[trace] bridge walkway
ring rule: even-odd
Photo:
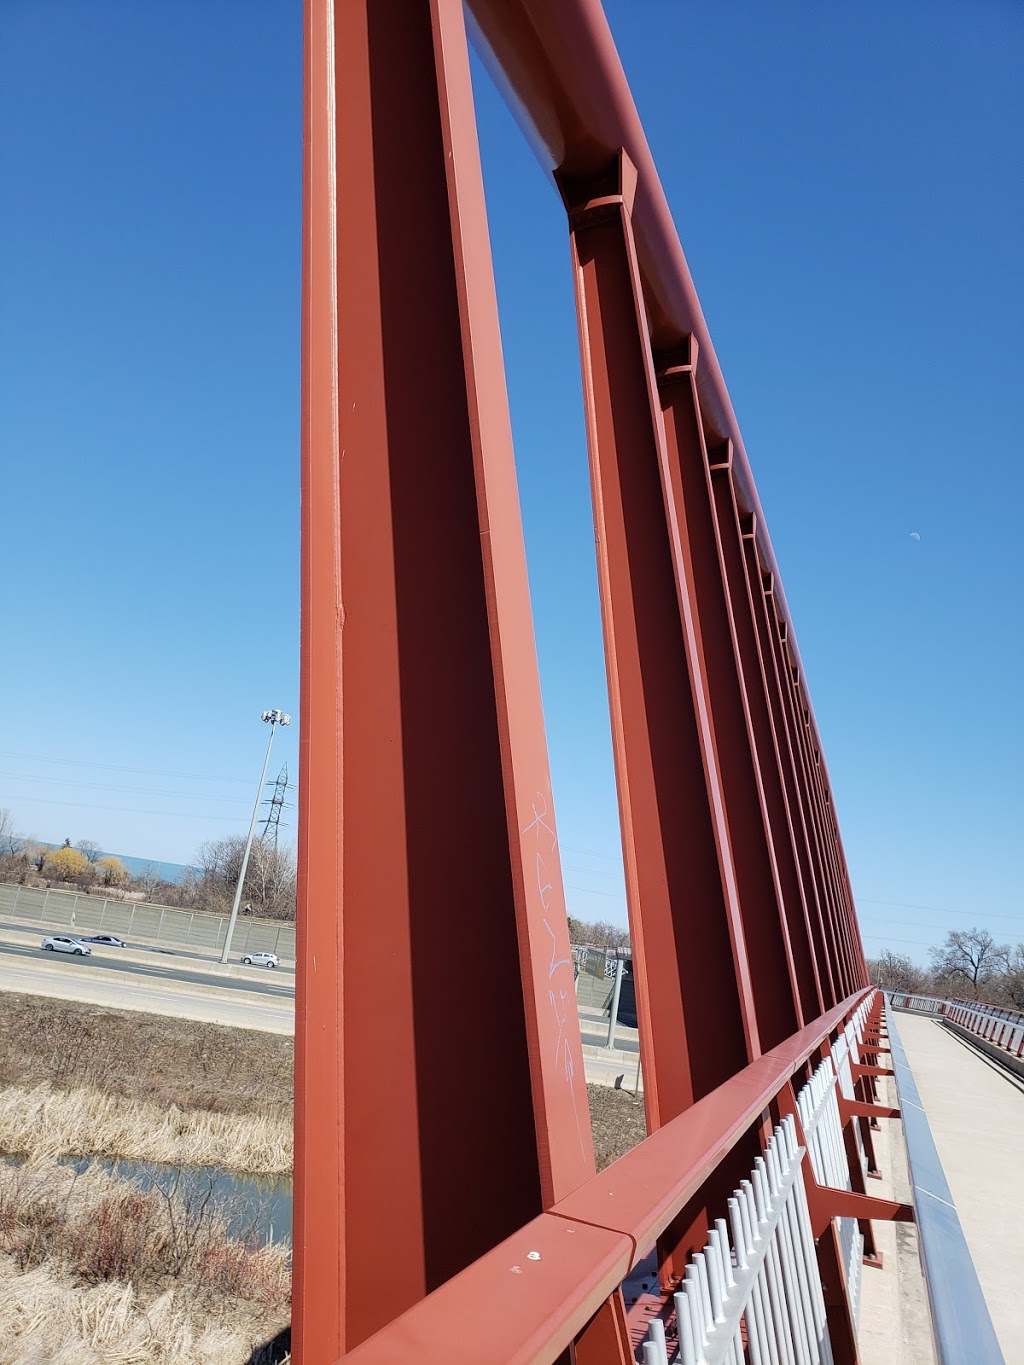
[[[917,1086],[1007,1365],[1024,1365],[1024,1246],[1020,1237],[1024,1211],[1024,1162],[1020,1161],[1024,1133],[1024,1084],[983,1056],[933,1018],[900,1012],[895,1019]]]

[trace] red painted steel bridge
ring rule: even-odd
[[[872,1101],[882,1043],[879,1000],[870,989],[828,774],[750,465],[669,210],[599,0],[336,0],[306,0],[303,366],[302,730],[297,1058],[294,1350],[298,1362],[614,1362],[634,1360],[636,1327],[619,1285],[648,1256],[664,1304],[783,1119],[806,1145],[798,1097],[824,1067],[835,1093],[847,1178],[835,1183],[802,1166],[804,1201],[832,1356],[857,1359],[844,1226],[856,1227],[871,1258],[871,1217],[909,1217],[908,1208],[867,1196],[872,1123],[890,1113]],[[599,1177],[595,1174],[468,59],[467,18],[564,201],[577,308],[608,684],[650,1138]]]

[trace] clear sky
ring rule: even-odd
[[[827,756],[868,952],[887,944],[918,958],[950,928],[984,925],[1002,939],[1023,940],[1020,529],[1024,11],[1015,0],[839,4],[609,0],[607,11],[675,216],[745,438],[784,579]],[[297,0],[62,0],[0,0],[0,440],[4,590],[0,796],[21,831],[49,840],[90,838],[111,851],[186,862],[203,839],[245,830],[266,743],[261,710],[298,707],[298,425],[302,18]],[[564,214],[485,75],[477,71],[478,109],[568,903],[582,917],[625,920],[601,649],[577,350]],[[270,771],[297,766],[296,726],[278,737]]]

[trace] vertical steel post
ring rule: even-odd
[[[778,899],[787,930],[801,1011],[800,1023],[817,1017],[824,1009],[815,962],[808,911],[795,845],[793,818],[782,777],[779,744],[770,703],[768,684],[757,631],[744,558],[744,536],[753,537],[755,524],[752,516],[742,518],[732,474],[732,447],[729,442],[712,456],[712,496],[726,591],[730,603],[738,672],[743,686],[755,773]]]
[[[696,340],[689,337],[677,354],[661,356],[659,390],[664,421],[671,513],[685,532],[686,558],[692,577],[695,608],[700,625],[704,670],[716,747],[733,872],[748,951],[761,1045],[767,1051],[795,1031],[803,1022],[794,956],[763,785],[716,513],[712,479],[720,454],[708,455],[697,393],[698,354]]]
[[[678,528],[671,528],[666,517],[664,436],[630,221],[636,176],[626,157],[620,157],[599,183],[561,185],[568,210],[595,519],[598,571],[648,1123],[653,1131],[762,1052],[748,953],[735,881],[699,635]]]
[[[295,1359],[303,1365],[331,1362],[585,1179],[594,1168],[485,213],[461,0],[307,0],[304,210],[302,734],[296,1053]]]
[[[773,590],[773,576],[762,571],[755,537],[752,533],[744,536],[744,555],[750,595],[775,733],[780,744],[780,763],[787,804],[793,820],[793,835],[806,907],[817,979],[822,1001],[822,1011],[829,1009],[841,999],[833,978],[831,959],[826,949],[821,890],[816,872],[809,820],[780,674],[774,627],[774,615],[769,603]]]

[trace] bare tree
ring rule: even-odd
[[[1018,1010],[1024,1010],[1024,944],[1019,943],[1008,954],[1005,970],[996,980],[991,983],[996,1001]]]
[[[18,851],[22,842],[21,837],[16,833],[11,812],[8,808],[0,808],[0,859],[12,858]]]
[[[937,983],[955,990],[958,986],[976,997],[980,988],[1007,969],[1010,952],[1009,945],[998,945],[989,931],[974,928],[967,931],[950,931],[942,947],[930,949],[933,971]]]
[[[295,872],[294,853],[283,844],[275,848],[271,842],[260,839],[253,843],[243,891],[243,903],[251,904],[255,914],[262,917],[291,920],[295,915]],[[222,839],[203,843],[197,851],[195,860],[197,874],[194,886],[195,903],[210,909],[226,910],[230,906],[239,877],[246,840],[240,836],[229,836]]]
[[[906,955],[886,949],[876,958],[867,960],[868,975],[872,983],[883,989],[911,992],[918,992],[926,986],[927,974]]]
[[[78,841],[75,846],[88,860],[92,864],[96,864],[103,851],[99,845],[92,841],[83,839]]]
[[[569,917],[570,935],[572,942],[581,946],[618,949],[628,947],[630,943],[629,930],[606,921],[588,922]]]

